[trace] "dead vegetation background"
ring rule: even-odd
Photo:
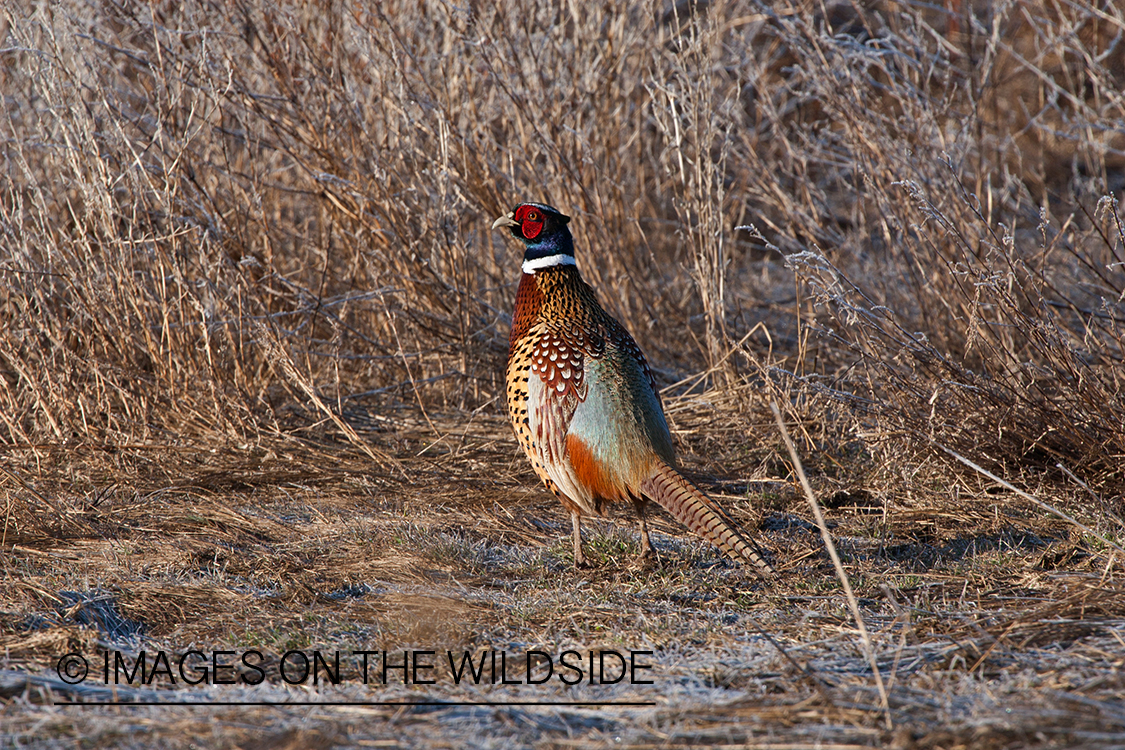
[[[688,746],[1098,747],[1125,743],[1122,706],[1125,603],[1120,571],[1125,488],[1125,227],[1125,17],[1112,1],[601,3],[72,3],[6,5],[0,17],[0,469],[4,552],[0,639],[5,649],[5,741],[35,748],[73,742],[184,745],[204,712],[217,723],[210,743],[227,747],[401,744]],[[500,380],[519,250],[487,227],[520,199],[546,200],[572,215],[583,273],[643,346],[661,379],[685,466],[773,551],[784,582],[768,591],[669,524],[660,525],[663,568],[637,569],[630,525],[604,525],[594,542],[595,572],[570,571],[561,510],[537,488],[507,431]],[[654,708],[228,709],[66,709],[49,706],[52,661],[67,651],[367,646],[395,648],[654,648],[656,685],[602,691],[522,690],[522,700],[654,700]],[[880,696],[770,417],[769,400],[780,402],[824,504],[873,638],[888,698]],[[418,699],[422,689],[350,687],[349,700]],[[517,693],[437,688],[427,696],[453,700],[511,700]],[[249,699],[292,698],[276,680]]]

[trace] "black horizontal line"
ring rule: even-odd
[[[656,706],[655,701],[503,701],[499,702],[481,701],[398,701],[320,701],[298,702],[242,701],[219,701],[213,702],[193,701],[61,701],[52,704],[58,706],[272,706],[276,707],[293,706],[385,706],[389,707],[432,706],[452,707],[463,706],[493,706],[497,707],[514,706]]]

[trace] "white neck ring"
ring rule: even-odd
[[[522,265],[522,272],[528,274],[533,274],[538,270],[560,265],[577,265],[573,255],[563,254],[557,254],[524,261]]]

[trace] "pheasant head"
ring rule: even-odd
[[[523,271],[528,274],[554,265],[575,265],[573,239],[567,225],[570,218],[549,205],[538,203],[522,203],[495,221],[492,228],[508,227],[513,235],[524,243],[526,247],[523,262]]]

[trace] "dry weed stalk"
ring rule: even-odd
[[[797,477],[807,500],[826,549],[832,561],[837,577],[841,584],[851,613],[857,627],[864,653],[871,668],[883,708],[887,729],[894,729],[887,693],[872,642],[865,622],[848,576],[844,569],[816,496],[808,480],[798,453],[789,433],[776,402],[770,401],[770,408],[789,454],[793,470]]]

